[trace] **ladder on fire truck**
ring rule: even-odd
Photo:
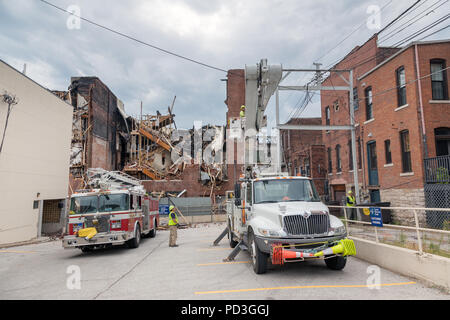
[[[126,187],[133,187],[137,189],[144,189],[143,186],[139,180],[125,173],[118,171],[108,171],[101,168],[89,168],[87,172],[88,185],[94,188],[98,187],[102,189],[118,189]]]

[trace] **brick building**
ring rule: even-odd
[[[280,132],[283,148],[283,157],[284,163],[283,170],[294,176],[298,174],[312,178],[319,194],[324,196],[325,192],[326,167],[325,156],[325,148],[322,142],[322,135],[321,131],[307,130],[282,130]],[[322,120],[319,118],[292,118],[285,125],[320,125]]]
[[[410,206],[422,207],[426,205],[424,187],[427,181],[425,173],[425,159],[440,156],[448,157],[450,141],[450,102],[448,96],[448,72],[447,65],[450,58],[450,41],[414,42],[401,49],[383,48],[377,46],[376,35],[362,46],[355,49],[334,67],[338,69],[354,69],[354,102],[357,143],[357,165],[362,201],[379,202],[390,202],[392,207]],[[347,190],[354,189],[353,174],[355,167],[351,161],[350,132],[345,131],[339,132],[323,132],[323,140],[327,151],[328,177],[331,198],[339,201]],[[349,95],[343,91],[321,91],[322,124],[343,125],[349,124]],[[338,86],[345,85],[336,73],[332,75],[324,81],[324,85]],[[400,212],[394,212],[394,218],[399,218]]]

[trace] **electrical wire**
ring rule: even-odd
[[[204,67],[223,72],[227,73],[228,71],[224,69],[205,63],[199,61],[173,52],[162,48],[144,41],[138,39],[126,34],[100,24],[88,19],[75,14],[67,10],[45,0],[38,0],[45,4],[76,17],[88,23],[123,37],[162,52],[193,63],[200,65]]]

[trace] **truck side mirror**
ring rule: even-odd
[[[241,185],[239,184],[235,184],[235,189],[234,193],[235,199],[235,204],[236,206],[240,206],[241,204],[241,198],[240,200],[241,194]]]

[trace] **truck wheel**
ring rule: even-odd
[[[154,238],[156,235],[156,227],[157,229],[156,223],[156,219],[154,219],[153,228],[149,233],[149,237],[152,238]]]
[[[141,238],[141,234],[139,224],[136,225],[135,237],[127,242],[128,247],[131,248],[135,248],[139,247],[140,242]]]
[[[228,223],[228,233],[229,243],[231,248],[235,248],[237,246],[238,242],[233,240],[233,235],[231,229],[231,225],[229,221]]]
[[[266,273],[267,269],[267,264],[268,256],[267,254],[260,251],[254,239],[254,236],[251,232],[249,235],[249,251],[252,259],[252,263],[254,271],[257,274],[262,274]]]
[[[347,257],[337,256],[336,257],[325,259],[325,262],[328,268],[334,270],[342,270],[345,266],[346,265]]]

